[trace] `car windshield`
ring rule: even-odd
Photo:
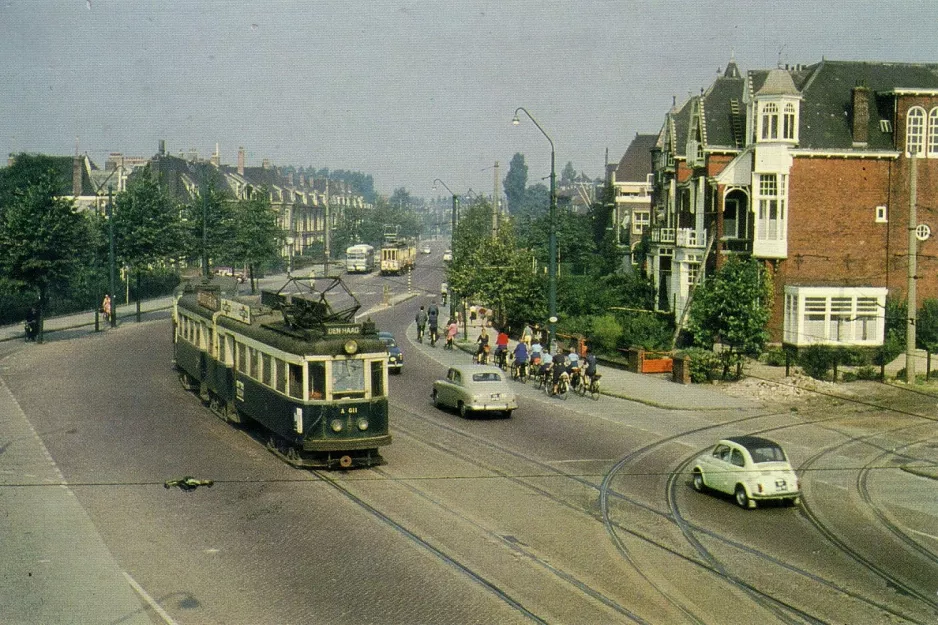
[[[766,445],[764,446],[754,447],[749,449],[750,453],[755,464],[770,462],[784,462],[786,459],[784,452],[779,446],[773,445]]]
[[[502,380],[501,376],[495,372],[484,372],[482,373],[476,373],[472,375],[472,380],[475,382],[497,382]]]
[[[395,339],[391,338],[382,338],[382,339],[388,347],[396,347]]]

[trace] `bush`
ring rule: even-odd
[[[812,345],[799,352],[798,359],[798,363],[806,374],[813,378],[821,380],[829,379],[829,373],[838,359],[838,352],[839,348],[825,345]]]
[[[760,362],[769,366],[777,366],[775,367],[785,366],[786,362],[786,350],[779,347],[773,347],[761,354],[759,358]]]
[[[880,371],[875,367],[871,365],[866,365],[858,368],[856,372],[857,379],[862,380],[880,380]]]
[[[692,383],[703,383],[714,380],[720,377],[723,369],[723,363],[719,356],[709,350],[701,348],[689,348],[682,353],[689,358],[690,376]]]
[[[593,347],[604,352],[610,352],[614,351],[622,334],[622,327],[613,315],[608,314],[600,317],[594,318],[590,338]]]

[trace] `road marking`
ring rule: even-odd
[[[908,529],[910,532],[923,536],[936,540],[938,540],[938,536],[933,535],[923,532],[911,529]]]
[[[127,572],[123,572],[125,577],[132,587],[144,600],[164,621],[168,625],[178,625],[178,623],[164,610],[158,604]]]

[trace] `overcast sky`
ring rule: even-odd
[[[892,0],[684,2],[589,0],[343,0],[0,0],[0,153],[74,154],[76,145],[101,167],[110,152],[151,157],[163,138],[170,154],[195,149],[205,158],[219,145],[223,163],[236,164],[238,147],[244,146],[249,166],[268,158],[275,164],[361,171],[372,175],[381,194],[403,186],[416,196],[446,195],[430,187],[438,177],[455,193],[491,193],[495,161],[501,164],[502,179],[515,152],[525,154],[531,184],[549,175],[550,143],[525,116],[517,128],[510,123],[516,107],[525,106],[555,143],[558,175],[568,161],[591,177],[601,177],[607,148],[610,161],[617,162],[636,133],[657,133],[675,95],[679,103],[708,84],[734,54],[741,71],[831,59],[938,63],[938,0]]]

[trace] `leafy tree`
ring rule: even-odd
[[[731,363],[741,367],[741,355],[759,353],[768,339],[766,325],[770,317],[772,298],[772,285],[770,277],[757,260],[751,259],[742,260],[731,256],[726,263],[706,282],[698,288],[691,306],[688,327],[693,333],[695,341],[699,346],[710,348],[718,341],[726,347],[721,353],[724,365],[724,377],[728,376]]]
[[[929,375],[931,370],[931,354],[938,350],[938,300],[934,299],[924,299],[921,309],[917,312],[916,333],[916,347],[922,349],[926,350],[927,358],[926,375]]]
[[[233,217],[234,245],[231,254],[237,265],[244,265],[248,267],[252,294],[256,292],[255,269],[260,264],[277,259],[284,239],[284,233],[279,224],[277,213],[271,208],[268,191],[264,190],[254,190],[247,199],[240,200],[235,204]]]
[[[510,162],[509,169],[503,182],[505,194],[507,198],[507,206],[509,215],[515,215],[519,213],[523,207],[527,188],[527,181],[528,169],[524,157],[521,153],[516,153],[512,158]]]
[[[151,269],[165,265],[180,257],[184,251],[182,230],[179,219],[179,208],[162,190],[147,166],[129,181],[127,189],[115,196],[113,210],[116,255],[121,264],[130,268],[136,283],[135,296],[138,314],[140,310],[140,282],[141,274]]]
[[[65,290],[73,277],[90,261],[89,224],[77,211],[73,200],[59,197],[55,178],[50,171],[37,175],[29,185],[8,197],[0,215],[0,271],[6,278],[6,283],[16,289],[37,292],[39,299],[40,325],[39,340],[42,341],[42,314],[51,290]]]
[[[234,245],[234,208],[230,197],[219,189],[214,181],[210,177],[192,201],[183,208],[184,219],[185,247],[190,259],[203,257],[210,267],[214,263],[231,261],[237,254]]]

